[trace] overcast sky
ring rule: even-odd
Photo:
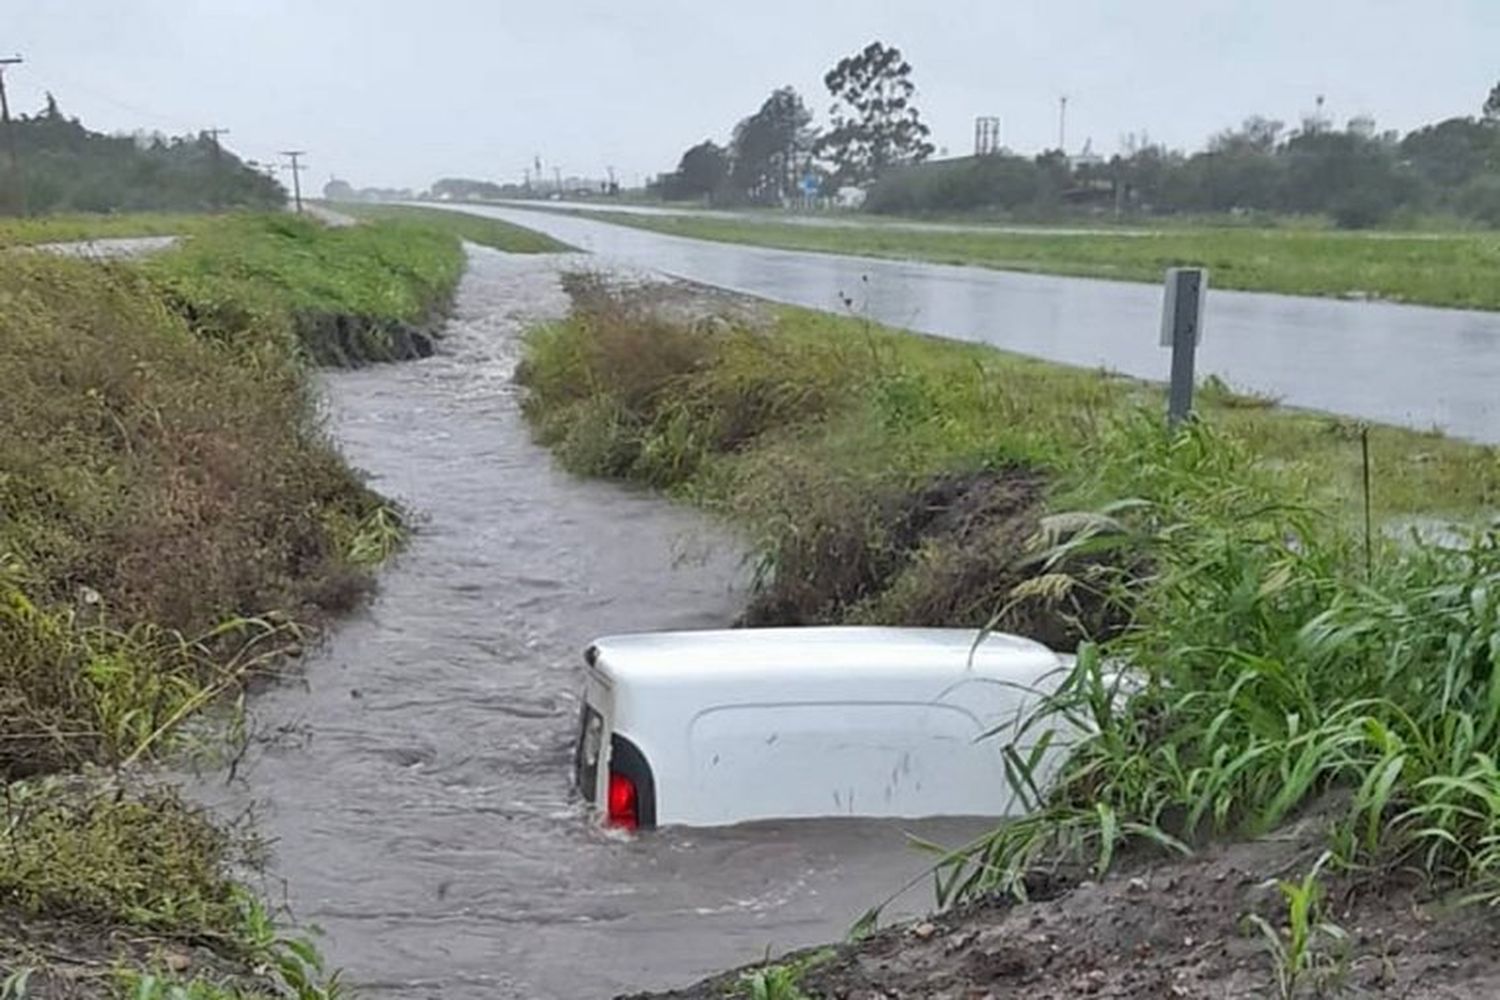
[[[1056,143],[1058,95],[1069,94],[1068,145],[1112,153],[1123,134],[1144,132],[1175,147],[1196,147],[1211,133],[1256,112],[1295,123],[1321,92],[1337,122],[1362,113],[1399,130],[1451,115],[1475,113],[1500,73],[1500,0],[734,0],[532,0],[0,0],[0,55],[18,51],[27,61],[7,74],[14,109],[31,112],[50,88],[65,110],[95,129],[189,131],[216,125],[232,130],[224,143],[248,158],[265,159],[286,148],[306,148],[317,185],[334,173],[358,185],[424,186],[445,174],[517,181],[535,154],[565,173],[600,177],[611,164],[627,182],[674,166],[683,148],[705,138],[720,140],[776,86],[793,84],[822,119],[828,102],[820,77],[837,59],[876,38],[900,47],[914,67],[921,108],[939,145],[958,155],[971,149],[974,116],[999,115],[1005,144],[1027,154]]]

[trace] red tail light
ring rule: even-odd
[[[609,824],[628,830],[637,830],[639,823],[638,800],[637,790],[634,781],[620,773],[611,771],[609,778],[607,804],[608,808],[607,819]]]

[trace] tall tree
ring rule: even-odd
[[[824,77],[824,83],[836,102],[830,107],[831,127],[819,142],[819,153],[833,163],[835,183],[862,184],[872,180],[889,167],[923,161],[933,153],[935,147],[927,140],[931,130],[923,123],[913,102],[917,90],[911,79],[912,67],[905,61],[899,49],[876,40],[856,54],[841,59]]]
[[[811,127],[812,117],[797,91],[788,85],[773,91],[755,114],[741,121],[736,127],[731,147],[731,183],[738,195],[750,201],[769,204],[779,202],[794,191],[799,172],[807,168],[816,137]]]

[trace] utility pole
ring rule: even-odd
[[[4,71],[11,66],[20,65],[24,60],[19,55],[8,58],[0,58],[0,122],[5,130],[10,171],[14,188],[16,204],[16,215],[27,215],[27,202],[24,183],[16,148],[15,127],[10,116],[4,82]]]
[[[290,150],[288,151],[281,151],[281,155],[288,157],[291,161],[289,168],[293,174],[295,207],[298,214],[302,213],[303,209],[300,191],[300,171],[306,168],[299,164],[299,157],[307,155],[305,150]]]
[[[1060,106],[1059,115],[1059,136],[1058,147],[1060,151],[1066,153],[1066,116],[1069,97],[1065,94],[1060,96],[1059,102]]]
[[[559,197],[561,197],[563,188],[562,185],[562,180],[559,166],[554,165],[554,175],[556,187]]]
[[[201,135],[207,135],[212,143],[213,169],[215,184],[215,189],[212,195],[212,202],[216,207],[222,203],[225,192],[223,183],[222,168],[222,152],[219,136],[229,134],[230,130],[226,128],[213,127],[202,130]]]

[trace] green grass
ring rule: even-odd
[[[1308,228],[1174,228],[1157,232],[1065,234],[1046,231],[941,232],[900,229],[889,225],[815,226],[781,221],[593,212],[589,216],[622,225],[700,239],[863,256],[983,266],[996,269],[1157,283],[1168,266],[1207,266],[1212,287],[1313,296],[1368,296],[1408,303],[1493,310],[1500,309],[1500,284],[1492,280],[1500,265],[1500,233],[1344,233]]]
[[[194,214],[146,213],[50,215],[21,218],[0,218],[0,247],[59,242],[74,242],[95,239],[152,236],[183,235],[213,226],[220,217]]]
[[[544,253],[567,252],[575,249],[543,234],[499,220],[460,212],[412,206],[374,204],[330,203],[330,209],[367,221],[382,220],[416,222],[433,229],[456,236],[464,240],[511,253]]]
[[[155,256],[141,265],[178,311],[186,315],[200,334],[226,341],[250,335],[257,343],[289,335],[296,338],[313,361],[332,365],[398,359],[417,353],[412,335],[443,312],[464,268],[464,255],[456,238],[422,223],[391,221],[352,227],[327,227],[309,219],[288,215],[252,215],[228,218],[198,232],[173,251]]]
[[[1209,838],[1264,835],[1316,801],[1331,803],[1326,832],[1333,868],[1380,872],[1402,867],[1491,901],[1500,896],[1500,535],[1476,528],[1466,549],[1361,534],[1359,431],[1347,422],[1265,406],[1212,386],[1197,419],[1176,435],[1165,430],[1159,390],[1138,383],[797,310],[777,311],[768,330],[687,326],[583,288],[574,318],[532,332],[522,373],[536,434],[576,471],[643,480],[724,514],[746,530],[784,620],[994,625],[1046,638],[1060,616],[1080,645],[1077,665],[1025,720],[997,735],[1015,785],[1035,810],[939,864],[944,902],[998,888],[1021,893],[1032,870],[1069,861],[1105,872],[1128,846],[1184,851]],[[1500,468],[1495,450],[1393,428],[1370,428],[1375,523],[1432,516],[1483,524],[1495,511]],[[912,539],[912,518],[938,500],[966,514],[962,528]],[[1038,751],[1066,737],[1074,744],[1058,771],[1045,774]],[[1016,484],[1043,483],[1034,503]]]

